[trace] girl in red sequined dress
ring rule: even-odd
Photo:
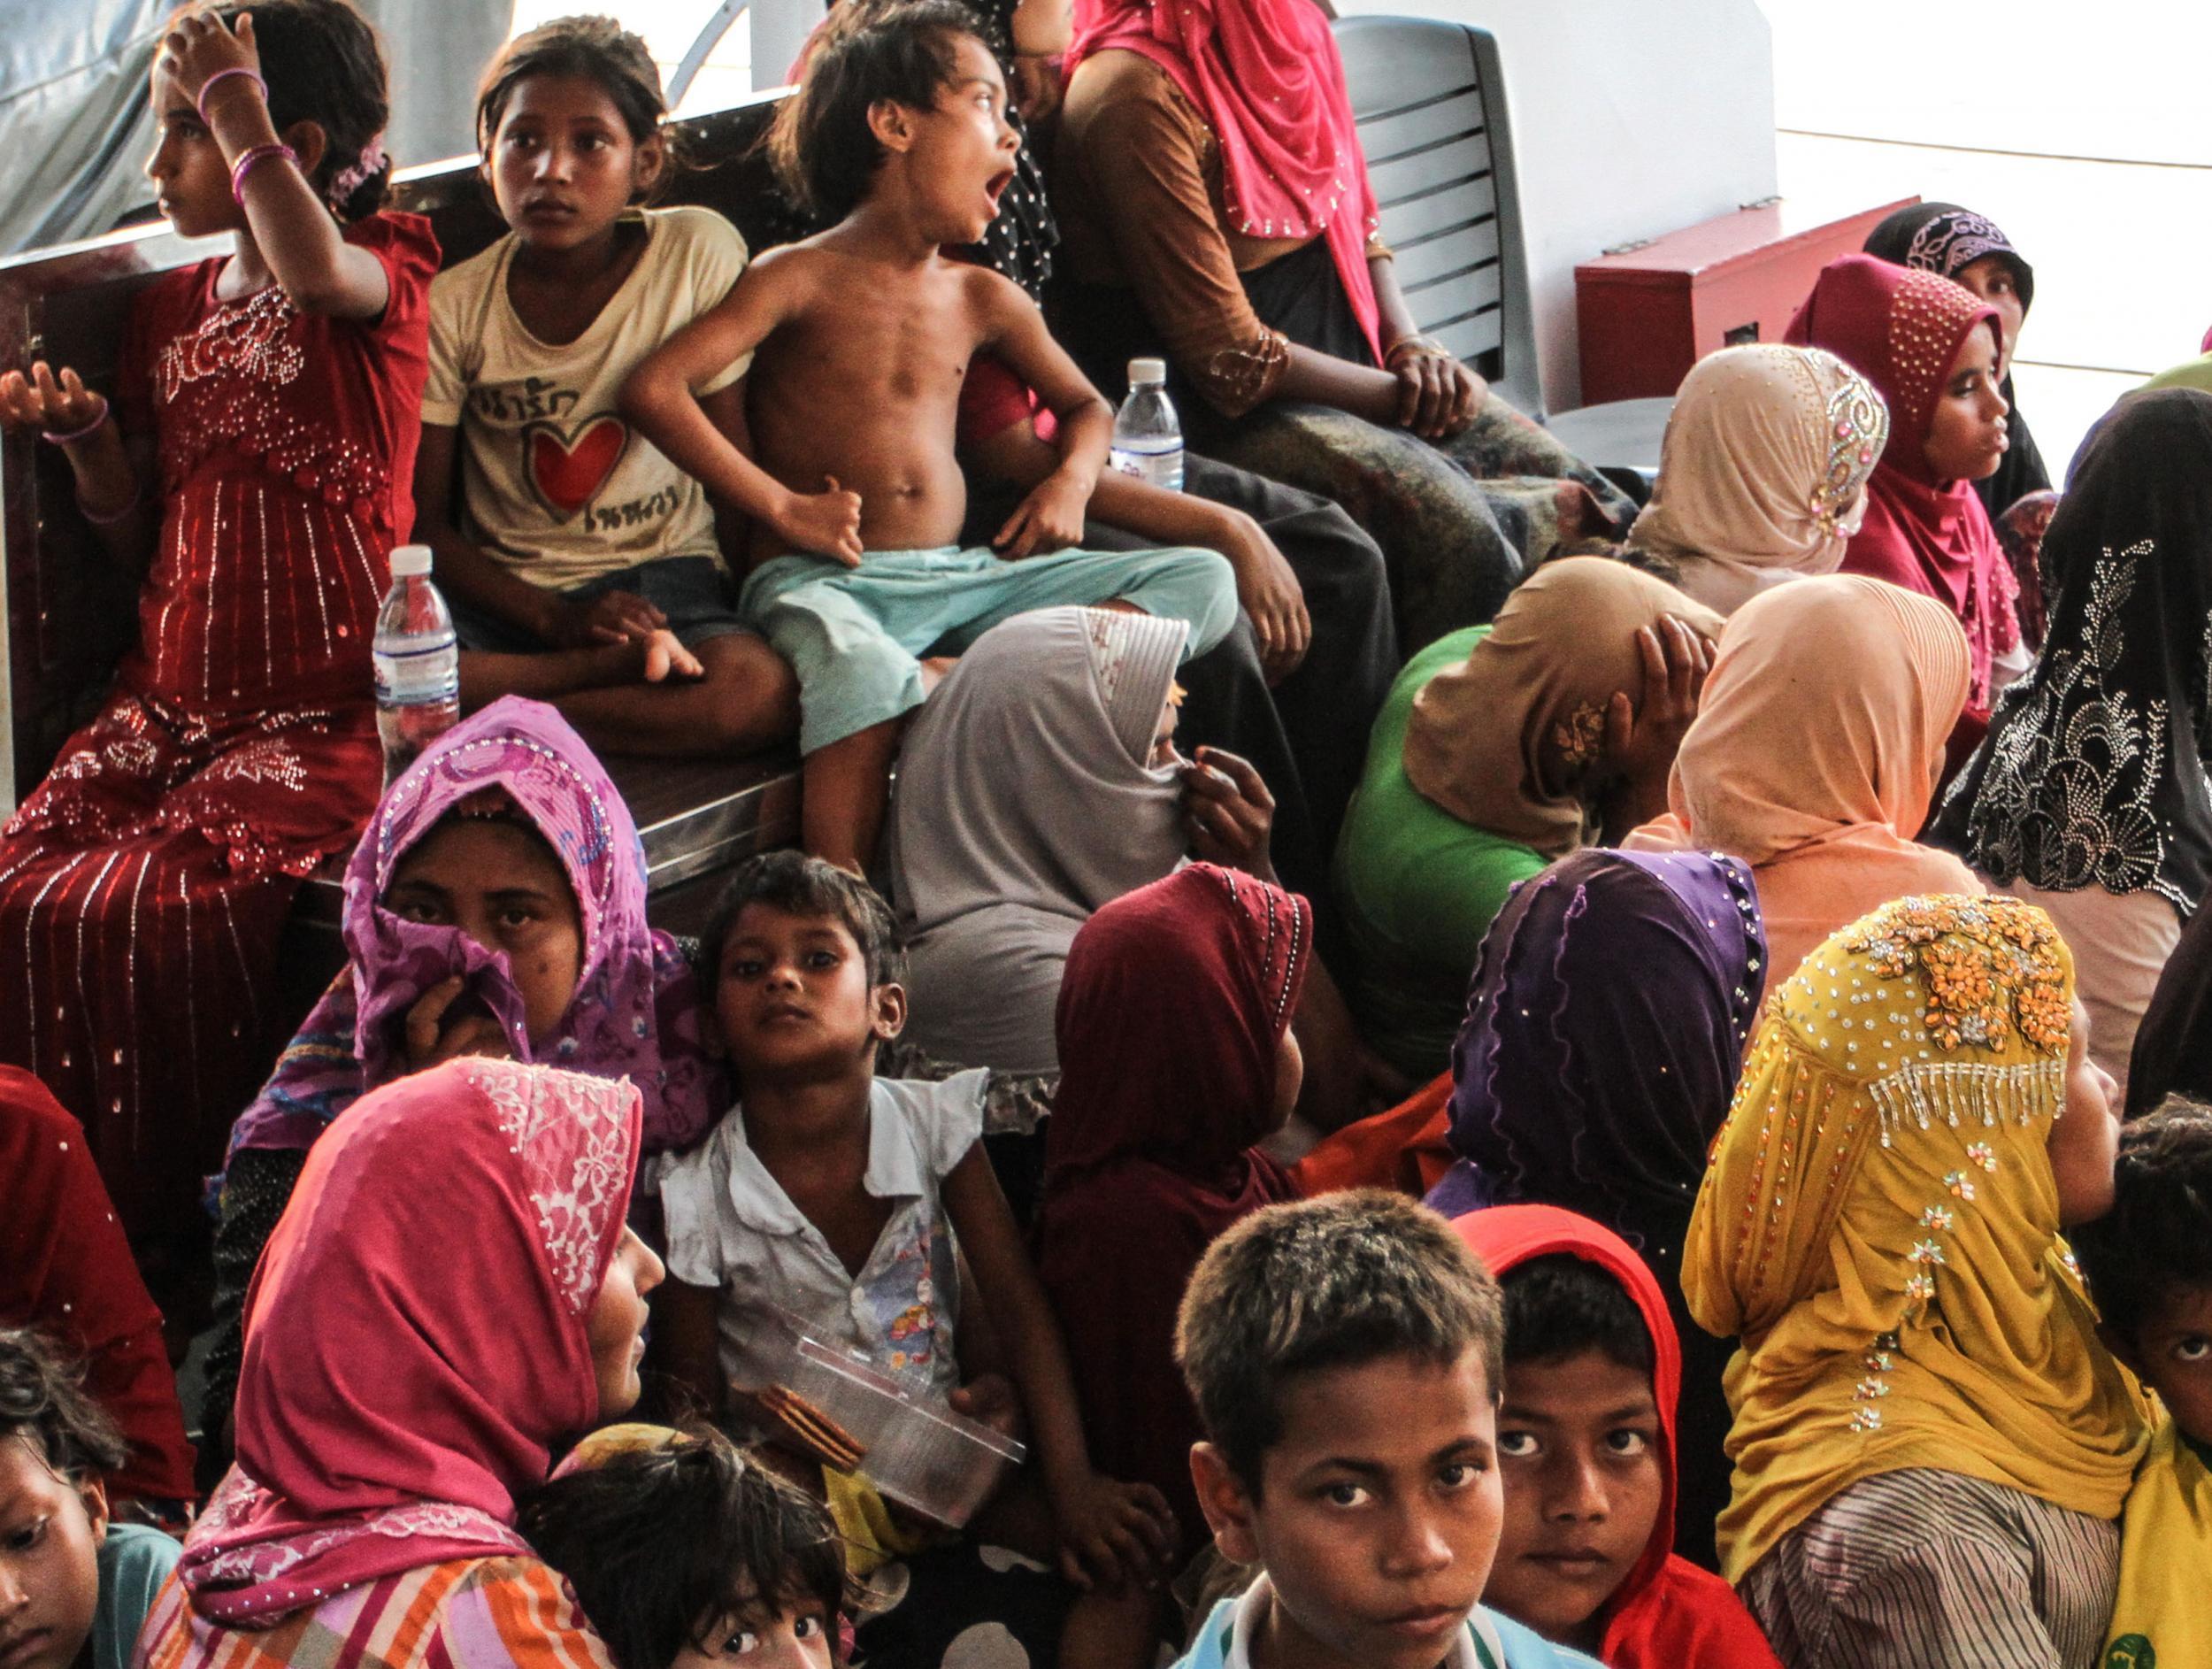
[[[22,972],[0,1010],[0,1059],[30,1068],[79,1117],[126,1224],[141,1241],[191,1225],[201,1175],[220,1163],[225,1131],[267,1066],[266,1011],[280,932],[299,879],[355,839],[381,786],[369,651],[392,544],[406,537],[435,242],[421,217],[379,212],[390,168],[380,142],[388,106],[376,35],[344,0],[258,0],[180,15],[157,52],[150,88],[161,139],[147,166],[165,219],[188,237],[231,232],[234,253],[165,275],[139,297],[112,411],[69,369],[0,376],[0,422],[38,428],[69,455],[80,507],[114,557],[142,574],[140,631],[102,713],[65,744],[49,775],[0,834],[0,953]]]

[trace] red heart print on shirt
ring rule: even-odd
[[[541,503],[561,519],[568,519],[589,504],[611,476],[626,449],[630,434],[621,418],[603,413],[571,432],[545,420],[528,424],[522,431],[526,480]]]

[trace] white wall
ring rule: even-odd
[[[1772,195],[1777,189],[1773,63],[1769,25],[1755,0],[1337,0],[1340,12],[1440,17],[1489,28],[1500,42],[1517,150],[1543,386],[1548,408],[1567,409],[1578,402],[1579,370],[1575,334],[1573,268],[1613,245],[1678,229]]]

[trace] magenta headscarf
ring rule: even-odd
[[[1064,65],[1070,79],[1086,57],[1109,49],[1133,51],[1157,64],[1204,117],[1220,145],[1227,208],[1247,235],[1273,239],[1326,238],[1347,296],[1379,365],[1382,357],[1379,310],[1367,263],[1367,241],[1380,221],[1356,130],[1340,56],[1328,21],[1312,0],[1075,0],[1076,38]]]
[[[1866,516],[1848,547],[1842,568],[1931,596],[1952,610],[1967,633],[1970,657],[1970,708],[1985,713],[1991,704],[1993,662],[2016,647],[2020,634],[2013,600],[2019,588],[1989,518],[1970,482],[1935,479],[1924,454],[1935,411],[1952,365],[1972,332],[1999,329],[1995,310],[1948,278],[1854,254],[1828,264],[1787,329],[1787,342],[1826,349],[1859,371],[1884,396],[1893,419],[1887,446],[1868,484]]]
[[[230,1150],[305,1150],[354,1099],[403,1073],[402,1038],[406,1011],[426,989],[457,974],[501,1025],[515,1058],[635,1083],[642,1096],[645,1151],[680,1149],[696,1141],[726,1105],[720,1071],[702,1045],[701,996],[691,968],[672,937],[647,925],[643,850],[626,804],[589,748],[550,706],[511,696],[485,707],[433,743],[386,793],[347,867],[342,927],[349,966],[315,1007],[262,1092],[234,1127]],[[401,860],[463,801],[490,789],[503,794],[557,853],[578,904],[584,947],[577,990],[552,1039],[533,1043],[504,955],[488,950],[456,928],[407,922],[379,904]]]
[[[418,1567],[456,1559],[528,1554],[512,1525],[517,1496],[545,1481],[553,1448],[602,1416],[587,1318],[615,1256],[639,1155],[638,1094],[633,1087],[512,1062],[463,1058],[408,1076],[362,1097],[314,1148],[249,1288],[236,1423],[238,1457],[187,1540],[177,1573],[197,1614],[233,1627],[265,1626],[342,1590]]]

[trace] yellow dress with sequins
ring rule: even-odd
[[[2145,1439],[2139,1393],[2094,1338],[2093,1314],[2059,1231],[2057,1192],[2045,1143],[2063,1104],[2073,977],[2070,956],[2042,911],[2015,899],[1941,896],[1898,900],[1832,936],[1770,998],[1696,1204],[1682,1270],[1691,1314],[1710,1332],[1741,1341],[1728,1372],[1733,1499],[1717,1525],[1724,1574],[1738,1581],[1783,1537],[1850,1483],[1893,1471],[1925,1466],[1973,1476],[2107,1519],[2118,1514]]]

